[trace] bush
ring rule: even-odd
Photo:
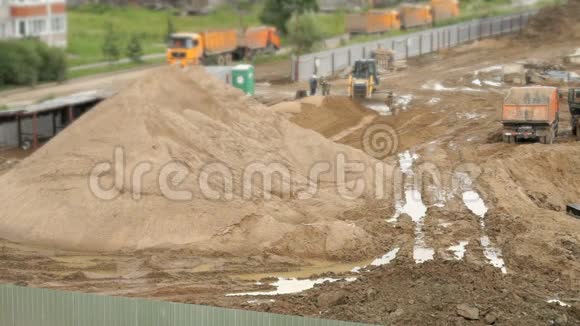
[[[294,13],[302,14],[308,11],[314,11],[318,10],[318,6],[316,0],[295,0],[291,1],[283,0],[266,0],[264,7],[259,18],[264,24],[273,25],[280,31],[285,34],[288,32],[287,27],[287,23]]]
[[[142,61],[143,51],[139,37],[135,34],[133,34],[130,39],[126,49],[126,54],[127,56],[132,62],[137,63],[141,63]]]
[[[108,22],[105,27],[106,31],[104,39],[102,46],[102,51],[103,55],[108,62],[111,63],[118,61],[121,55],[119,47],[120,38],[112,23]]]
[[[0,41],[0,85],[34,85],[40,81],[61,81],[65,79],[66,75],[66,57],[64,51],[56,48],[51,48],[39,40],[33,39],[20,40]]]

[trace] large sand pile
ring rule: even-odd
[[[363,152],[335,143],[312,131],[300,128],[249,98],[211,77],[201,67],[187,73],[171,68],[161,68],[136,83],[120,94],[96,107],[19,165],[1,178],[0,201],[4,204],[0,216],[0,237],[15,241],[53,245],[58,247],[93,250],[110,250],[186,246],[195,250],[212,253],[250,254],[268,250],[278,254],[308,256],[337,256],[349,251],[373,250],[373,240],[364,229],[354,224],[336,219],[339,214],[362,203],[363,199],[345,200],[336,192],[340,184],[333,172],[320,175],[320,189],[314,198],[301,199],[301,191],[308,188],[307,178],[314,162],[329,162],[334,172],[337,154],[344,153],[348,159],[363,162],[367,168],[377,163]],[[256,162],[279,163],[291,172],[291,179],[282,180],[274,175],[273,189],[265,192],[273,198],[267,201],[261,193],[261,178],[251,178],[250,189],[258,193],[247,200],[243,199],[243,171],[248,165]],[[111,161],[116,147],[124,148],[124,176],[110,172],[104,174],[99,180],[103,186],[111,186],[116,177],[119,195],[111,200],[98,199],[90,190],[88,174],[98,162]],[[159,187],[160,171],[169,162],[180,162],[188,167],[190,173],[179,183],[174,173],[160,178],[171,181],[165,190]],[[208,198],[198,179],[201,170],[222,172],[209,176],[210,193],[221,198]],[[137,166],[144,168],[143,162],[151,163],[152,170],[142,177],[142,191],[133,185],[137,178],[131,176]],[[360,177],[367,180],[367,193],[372,192],[371,171],[349,172],[346,184]],[[190,200],[169,200],[166,193],[172,190],[187,190],[193,195]],[[227,187],[223,181],[224,167],[233,173],[233,198],[226,198]]]

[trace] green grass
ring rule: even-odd
[[[174,16],[172,12],[166,11],[157,11],[135,7],[113,7],[101,5],[86,5],[69,9],[68,15],[69,29],[69,65],[73,66],[103,61],[101,50],[104,37],[106,23],[111,22],[114,26],[121,40],[123,50],[130,36],[135,33],[140,36],[145,54],[162,53],[165,49],[164,37],[167,31],[167,20],[170,16],[177,31],[199,31],[216,28],[240,28],[240,17],[236,11],[225,7],[209,15],[203,16]],[[260,8],[257,6],[243,18],[243,24],[248,26],[259,25],[258,15]]]
[[[240,20],[239,14],[232,8],[224,7],[207,16],[175,16],[171,11],[157,11],[136,7],[115,7],[104,5],[85,5],[78,7],[69,8],[69,66],[74,66],[104,61],[101,50],[104,37],[105,23],[112,22],[118,32],[122,45],[122,53],[129,37],[134,33],[140,36],[145,54],[162,53],[166,47],[163,39],[167,29],[167,18],[171,17],[176,31],[199,31],[218,28],[240,28],[242,23],[246,26],[260,25],[259,16],[261,6],[257,5]],[[490,16],[518,11],[523,8],[511,7],[511,0],[463,0],[461,4],[461,16],[438,24],[438,26],[450,24],[481,17]],[[317,19],[318,25],[325,38],[336,36],[344,34],[344,11],[334,13],[319,13]],[[347,44],[366,42],[390,36],[401,35],[406,31],[395,31],[381,35],[357,36],[352,38]],[[260,57],[256,59],[254,63],[262,63],[282,60],[288,56],[275,56],[272,58]],[[83,71],[70,72],[70,76],[87,75],[94,71],[101,72],[103,68],[97,68]],[[535,7],[557,4],[560,0],[542,0]],[[115,65],[115,70],[124,66],[133,67],[129,65]],[[287,45],[286,41],[283,37],[282,44]]]
[[[142,67],[154,64],[158,64],[163,62],[166,60],[163,58],[159,58],[157,59],[145,60],[140,63],[132,63],[134,62],[127,63],[107,65],[102,67],[78,70],[73,71],[69,71],[68,75],[68,79],[73,79],[92,75],[104,73],[108,73],[126,70],[135,68]]]

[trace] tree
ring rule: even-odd
[[[263,10],[260,15],[260,19],[263,23],[277,27],[278,30],[285,34],[288,32],[287,28],[287,24],[293,14],[297,13],[299,15],[309,11],[314,11],[318,10],[317,0],[266,0]]]
[[[172,20],[171,16],[168,15],[167,20],[167,26],[166,33],[164,37],[164,40],[167,44],[171,39],[171,35],[175,33],[176,31],[175,27]]]
[[[138,63],[142,62],[143,49],[142,48],[140,40],[137,34],[133,34],[130,39],[128,45],[127,43],[126,53],[127,57],[134,63]]]
[[[246,26],[246,25],[244,21],[244,17],[252,10],[253,4],[254,6],[253,0],[238,0],[236,5],[236,9],[238,13],[239,17],[240,28],[245,30]]]
[[[288,32],[288,41],[294,46],[297,53],[304,53],[309,51],[319,42],[323,39],[323,35],[317,23],[316,17],[313,12],[308,12],[302,15],[296,14],[288,21],[286,28]]]
[[[102,52],[105,59],[111,63],[119,60],[121,54],[119,47],[119,38],[115,29],[112,23],[108,23],[105,27],[106,30],[105,37],[102,47]]]

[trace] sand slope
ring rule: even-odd
[[[212,78],[200,68],[186,72],[167,67],[159,69],[85,115],[26,160],[1,178],[0,200],[4,206],[0,214],[0,237],[16,241],[46,244],[68,248],[98,250],[136,249],[159,246],[168,247],[187,245],[197,250],[220,253],[246,254],[269,250],[279,253],[309,256],[338,255],[342,252],[366,246],[366,250],[373,250],[372,240],[364,230],[352,224],[336,219],[337,213],[361,204],[361,200],[344,200],[337,193],[336,177],[331,173],[321,175],[321,189],[314,198],[299,201],[300,189],[306,189],[308,172],[315,162],[326,161],[333,163],[338,153],[343,153],[351,160],[357,160],[369,167],[377,162],[361,151],[329,141],[317,133],[299,127],[233,89]],[[242,170],[252,162],[279,163],[290,171],[292,178],[284,182],[275,178],[270,201],[259,195],[247,200],[242,199]],[[96,164],[113,159],[115,148],[124,148],[124,181],[116,187],[121,193],[111,201],[95,198],[89,187],[88,175]],[[234,197],[228,201],[207,199],[199,187],[198,172],[209,163],[219,163],[233,172]],[[193,198],[182,201],[169,200],[158,185],[160,170],[169,162],[180,162],[188,167],[189,173],[181,183],[170,185],[173,190],[189,190]],[[144,175],[142,191],[133,186],[132,173],[137,166],[142,167],[144,162],[150,162],[152,170]],[[216,195],[223,197],[225,188],[223,179],[213,176],[208,181]],[[366,178],[371,192],[371,172],[349,172],[349,179]],[[98,180],[105,186],[111,186],[116,175],[109,171]],[[253,190],[261,190],[260,178],[253,178]],[[136,193],[142,194],[138,201],[133,198]],[[315,234],[310,238],[303,234]]]

